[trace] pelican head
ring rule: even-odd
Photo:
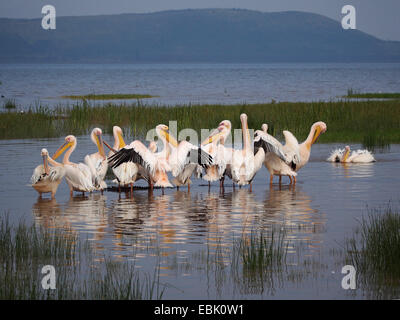
[[[343,156],[341,160],[341,162],[346,162],[346,161],[348,158],[350,154],[350,150],[351,151],[349,146],[346,146],[345,149]]]
[[[229,134],[231,130],[231,122],[228,120],[224,120],[219,123],[219,124],[217,129],[213,131],[209,137],[200,144],[202,145],[206,145],[213,142],[220,140],[220,141],[224,141]]]
[[[311,129],[314,133],[312,138],[310,148],[312,144],[314,144],[322,133],[326,132],[327,128],[327,126],[324,122],[320,121],[313,124]]]
[[[125,142],[124,142],[122,129],[118,126],[113,126],[113,133],[114,137],[117,137],[119,142],[119,149],[123,148],[126,144]]]
[[[175,138],[170,135],[169,131],[169,127],[163,124],[160,124],[156,126],[156,132],[159,137],[163,138],[174,147],[178,147],[178,143]]]
[[[268,125],[264,123],[265,124],[262,124],[261,128],[264,133],[267,133],[268,129]]]
[[[102,135],[102,130],[99,128],[94,128],[91,133],[91,140],[92,140],[95,145],[96,143],[99,152],[102,157],[106,157],[103,144]]]
[[[65,141],[63,145],[56,151],[52,158],[55,160],[56,159],[64,152],[69,148],[71,147],[75,147],[76,145],[76,140],[75,136],[71,135],[68,135],[65,139]]]

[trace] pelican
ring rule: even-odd
[[[326,132],[327,128],[327,126],[324,122],[320,121],[315,123],[311,126],[311,129],[307,138],[304,142],[300,144],[300,163],[297,164],[295,170],[296,172],[308,163],[310,156],[312,143],[313,145],[322,133]]]
[[[206,174],[202,177],[209,183],[210,188],[210,182],[220,180],[220,188],[223,188],[223,185],[226,173],[226,169],[228,168],[228,172],[230,171],[230,167],[232,160],[233,148],[227,148],[224,144],[231,131],[231,122],[228,120],[222,120],[217,129],[212,132],[201,144],[206,151],[212,155],[214,160],[214,165],[206,166],[205,170]]]
[[[327,158],[328,161],[346,163],[367,163],[374,162],[376,161],[371,153],[367,150],[361,150],[353,151],[350,156],[350,154],[351,150],[349,146],[346,146],[345,149],[338,149],[332,152],[332,153],[328,159]]]
[[[98,148],[98,152],[85,156],[84,161],[86,165],[90,168],[92,174],[93,184],[96,190],[102,191],[107,188],[107,184],[104,180],[107,172],[108,166],[107,159],[104,148],[103,143],[102,134],[102,130],[99,128],[94,128],[92,131],[90,136],[92,141]]]
[[[131,195],[133,191],[133,184],[137,179],[138,167],[135,163],[131,162],[125,162],[119,166],[112,169],[116,179],[112,181],[118,183],[118,189],[120,193],[120,186],[122,185],[123,187],[130,186],[131,190]],[[110,150],[108,157],[111,157],[115,153],[121,149],[126,146],[126,144],[123,138],[123,134],[122,129],[118,126],[113,126],[113,130],[114,144],[112,149],[104,140],[103,142]]]
[[[144,167],[139,167],[136,163],[129,161],[130,162],[125,162],[117,167],[111,169],[116,177],[116,179],[112,181],[118,184],[119,193],[121,184],[123,187],[130,186],[131,195],[133,192],[133,183],[140,179],[145,179],[143,180],[149,181],[148,175],[143,168]],[[123,136],[122,129],[118,126],[114,126],[113,129],[114,143],[113,147],[109,146],[104,140],[103,142],[110,150],[108,157],[110,157],[115,153],[121,149],[126,146]],[[157,150],[157,146],[155,142],[151,141],[148,148],[154,154]]]
[[[41,149],[41,155],[43,159],[43,164],[36,167],[31,178],[31,183],[33,188],[39,193],[40,197],[42,197],[42,193],[51,193],[51,198],[54,199],[59,185],[61,182],[65,174],[65,170],[61,164],[57,166],[49,166],[48,160],[49,156],[47,149]]]
[[[258,148],[256,153],[253,152],[249,130],[248,131],[247,115],[243,113],[239,116],[242,124],[243,146],[242,150],[235,149],[232,156],[231,173],[233,182],[238,184],[240,186],[250,184],[250,191],[252,186],[251,183],[256,173],[262,166],[265,156],[264,148]]]
[[[172,186],[168,178],[167,172],[172,170],[169,164],[169,159],[171,152],[171,148],[170,143],[177,147],[178,145],[175,139],[170,135],[168,126],[161,124],[156,127],[157,135],[163,143],[164,149],[158,153],[154,153],[146,147],[143,143],[138,140],[133,141],[131,144],[127,145],[122,148],[109,158],[110,167],[115,168],[126,162],[134,162],[138,167],[138,171],[142,171],[148,182],[151,190],[154,186],[163,188]]]
[[[187,184],[188,186],[188,191],[190,191],[190,186],[191,182],[190,178],[195,171],[210,165],[213,163],[213,157],[206,151],[202,147],[198,147],[192,144],[187,141],[182,141],[178,144],[176,140],[171,136],[170,143],[172,146],[172,152],[169,158],[169,164],[171,168],[172,176],[174,177],[173,182],[177,187]]]
[[[272,185],[274,175],[279,175],[279,183],[281,183],[281,176],[288,176],[290,180],[290,184],[295,183],[297,174],[295,171],[296,167],[300,162],[299,145],[297,140],[290,131],[282,131],[286,142],[284,146],[277,140],[267,133],[268,129],[268,125],[263,123],[262,130],[255,131],[255,136],[256,136],[254,145],[256,153],[258,147],[264,147],[265,155],[264,165],[268,170],[270,174],[270,185]],[[268,145],[273,146],[272,152],[267,148]]]
[[[76,137],[72,135],[68,135],[65,139],[65,143],[58,149],[52,158],[55,159],[65,152],[62,164],[65,170],[65,177],[70,190],[70,195],[73,196],[73,191],[83,192],[83,194],[86,192],[91,192],[96,189],[93,183],[93,179],[92,174],[90,168],[86,164],[82,163],[75,164],[69,160],[70,156],[75,149],[77,144]],[[54,165],[53,159],[49,158],[49,162]]]

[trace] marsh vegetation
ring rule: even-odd
[[[233,128],[240,128],[239,115],[244,112],[249,115],[249,128],[259,128],[263,122],[268,123],[270,133],[279,137],[283,129],[289,130],[301,141],[307,137],[312,123],[322,120],[328,124],[328,132],[319,138],[319,142],[359,142],[369,146],[375,144],[384,145],[400,142],[400,104],[397,100],[381,101],[370,101],[353,101],[298,103],[283,102],[279,103],[223,105],[150,106],[139,103],[125,104],[113,104],[99,105],[86,102],[80,102],[70,107],[58,107],[54,109],[38,106],[22,113],[12,111],[0,113],[0,139],[38,138],[57,137],[69,134],[79,135],[86,134],[95,126],[101,127],[105,133],[111,134],[113,125],[119,125],[128,136],[142,138],[148,130],[161,123],[168,124],[170,120],[176,120],[178,125],[178,131],[184,128],[192,128],[200,132],[200,128],[214,128],[223,119],[231,119]]]

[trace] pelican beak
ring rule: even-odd
[[[350,152],[350,150],[346,150],[344,156],[343,154],[343,158],[342,158],[341,162],[345,162],[349,156]]]
[[[65,150],[72,146],[72,142],[65,142],[55,153],[52,158],[54,159],[52,160],[56,160],[64,151],[65,153]]]
[[[203,146],[211,143],[219,139],[220,139],[220,138],[223,134],[220,129],[221,128],[218,128],[219,132],[215,133],[215,134],[210,136],[200,144],[203,145]]]
[[[102,135],[100,134],[98,135],[96,135],[96,141],[98,149],[99,152],[102,157],[106,157],[104,148],[103,143]]]
[[[321,128],[319,125],[316,129],[315,133],[314,134],[313,140],[312,140],[311,144],[314,144],[320,135],[321,133]]]
[[[119,149],[123,149],[121,148],[125,147],[126,143],[125,143],[123,138],[122,133],[118,132],[117,134],[119,142]]]
[[[168,143],[169,143],[176,148],[178,147],[178,143],[176,139],[172,136],[170,134],[168,129],[166,129],[165,131],[164,129],[165,136]]]
[[[112,148],[107,142],[103,141],[103,144],[107,146],[109,149],[115,153],[119,152],[118,151]]]
[[[48,164],[48,156],[47,154],[42,156],[43,160],[43,164],[45,171],[45,172],[48,176],[50,172]]]

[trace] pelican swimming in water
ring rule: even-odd
[[[211,154],[214,160],[213,164],[205,167],[205,174],[201,177],[207,181],[208,181],[210,188],[210,183],[219,180],[220,182],[220,188],[223,188],[224,181],[226,173],[228,167],[228,172],[230,172],[230,166],[232,162],[232,157],[234,149],[225,147],[225,142],[231,131],[231,122],[228,120],[222,120],[217,129],[212,132],[201,144],[206,151]]]
[[[299,148],[300,152],[300,161],[296,166],[295,170],[296,172],[308,163],[310,157],[311,151],[311,147],[317,140],[322,133],[326,132],[327,128],[327,126],[324,122],[320,121],[315,123],[311,126],[311,128],[309,134],[307,138],[304,142],[300,144]]]
[[[90,169],[86,164],[82,163],[74,163],[69,160],[70,156],[75,149],[77,144],[76,137],[72,135],[68,135],[65,139],[65,143],[56,151],[52,158],[57,159],[61,154],[65,153],[62,163],[65,170],[65,177],[70,190],[70,195],[73,196],[73,191],[76,191],[84,193],[87,192],[91,192],[95,190],[95,186],[93,184],[93,180],[92,173]],[[53,160],[49,156],[49,163],[54,164]]]
[[[43,193],[51,193],[51,198],[55,198],[58,187],[62,180],[65,174],[65,171],[62,165],[60,164],[56,166],[49,166],[49,160],[48,162],[49,154],[46,148],[41,150],[41,155],[43,159],[43,164],[36,167],[31,178],[31,183],[33,188],[38,192],[41,198]]]
[[[136,163],[129,161],[130,162],[125,162],[118,166],[112,169],[113,172],[116,178],[113,182],[118,184],[118,188],[120,193],[120,186],[126,187],[130,185],[131,195],[133,192],[133,185],[137,180],[142,179],[148,181],[149,179],[148,175],[143,168],[144,167],[139,167]],[[122,129],[118,126],[114,126],[113,128],[114,144],[111,148],[104,140],[103,142],[110,150],[108,157],[111,157],[112,155],[126,146],[123,136]],[[151,141],[148,148],[154,154],[157,150],[157,146],[155,142]]]
[[[272,185],[274,175],[279,175],[279,183],[281,183],[281,176],[288,176],[290,180],[290,184],[295,183],[297,174],[295,171],[296,167],[300,162],[300,154],[298,141],[291,132],[284,130],[283,134],[285,138],[285,144],[284,146],[276,139],[267,133],[268,129],[268,125],[263,123],[262,130],[255,131],[255,138],[254,149],[257,153],[257,148],[264,147],[265,155],[264,164],[270,174],[270,185]],[[271,146],[274,148],[267,148]]]
[[[343,149],[338,149],[333,151],[327,161],[335,162],[348,163],[369,163],[374,162],[376,161],[372,154],[367,150],[360,150],[354,151],[350,154],[351,150],[349,146],[347,146]]]
[[[109,163],[112,168],[115,168],[126,162],[134,162],[138,167],[138,171],[142,170],[143,174],[147,176],[150,189],[154,186],[163,188],[168,187],[172,187],[172,185],[169,181],[167,173],[172,170],[169,164],[169,158],[172,150],[171,149],[170,142],[176,146],[178,145],[175,139],[170,135],[168,126],[161,124],[156,127],[156,134],[162,142],[164,147],[162,151],[154,153],[150,150],[140,141],[136,140],[122,148],[109,158]]]
[[[102,135],[102,130],[99,128],[94,128],[92,131],[90,136],[92,141],[98,148],[98,152],[85,156],[84,161],[86,165],[90,168],[92,174],[93,184],[96,190],[102,191],[107,188],[107,184],[104,180],[108,169],[107,157],[104,149]]]
[[[242,126],[243,144],[243,149],[240,150],[236,149],[234,150],[232,158],[232,163],[230,169],[233,182],[240,186],[250,184],[250,191],[252,187],[251,183],[254,177],[257,172],[262,166],[265,157],[265,153],[264,148],[259,148],[254,154],[252,144],[248,127],[247,119],[247,115],[243,113],[240,116]]]

